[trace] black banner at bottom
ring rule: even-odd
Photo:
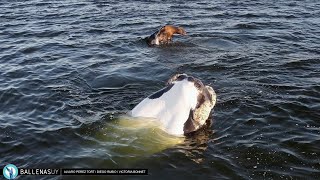
[[[148,175],[148,169],[57,169],[37,168],[18,168],[18,174],[19,176],[32,175],[80,175],[78,176],[85,175]],[[0,176],[3,176],[3,169],[0,169]]]

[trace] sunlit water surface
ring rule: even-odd
[[[297,1],[293,0],[267,1],[233,1],[221,0],[200,2],[196,1],[110,1],[90,0],[58,1],[33,0],[29,1],[0,1],[0,166],[10,163],[27,168],[43,167],[62,168],[149,168],[149,177],[126,176],[122,179],[153,178],[158,179],[319,179],[320,175],[320,26],[320,2],[315,0]],[[199,78],[206,84],[213,86],[217,94],[217,104],[212,113],[213,125],[209,130],[202,131],[191,137],[172,137],[159,130],[156,124],[144,123],[142,119],[133,124],[128,117],[123,116],[145,97],[163,87],[170,76],[183,72]],[[189,35],[175,38],[175,43],[162,47],[148,47],[143,39],[165,24],[172,24],[184,27]],[[22,177],[18,179],[31,178],[62,178],[58,176]],[[104,177],[89,177],[117,179],[117,176]]]

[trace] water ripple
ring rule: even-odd
[[[152,178],[232,179],[317,179],[320,172],[319,150],[320,132],[319,111],[320,107],[319,20],[319,3],[315,1],[279,1],[275,2],[255,1],[189,1],[185,4],[178,1],[163,2],[158,0],[133,2],[123,1],[81,1],[55,2],[33,0],[29,1],[0,2],[0,130],[0,153],[3,157],[0,166],[10,163],[27,168],[43,167],[100,168],[147,167]],[[187,73],[200,78],[204,83],[213,86],[217,94],[217,104],[212,114],[213,126],[183,140],[169,137],[155,127],[136,127],[124,120],[122,116],[148,95],[164,86],[169,77],[177,73]],[[181,25],[186,29],[188,36],[176,36],[172,44],[159,47],[148,47],[143,39],[165,24]]]

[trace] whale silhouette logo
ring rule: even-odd
[[[18,173],[18,169],[15,165],[11,164],[9,164],[5,166],[3,170],[3,176],[7,179],[13,179],[17,177]]]

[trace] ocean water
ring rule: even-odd
[[[0,1],[0,168],[9,163],[26,168],[149,168],[149,176],[126,176],[121,179],[320,179],[320,2],[316,0],[242,1],[125,1],[75,0],[63,1],[32,0],[28,1]],[[217,94],[217,103],[212,113],[213,125],[210,129],[202,131],[191,137],[179,138],[169,136],[149,125],[137,128],[126,121],[122,116],[148,95],[162,88],[170,77],[177,73],[186,73],[200,79],[214,88]],[[143,39],[165,24],[171,24],[184,27],[188,35],[174,37],[174,43],[167,46],[148,47]],[[88,177],[54,176],[20,176],[19,179],[67,179]],[[115,176],[92,177],[99,179],[119,179]]]

